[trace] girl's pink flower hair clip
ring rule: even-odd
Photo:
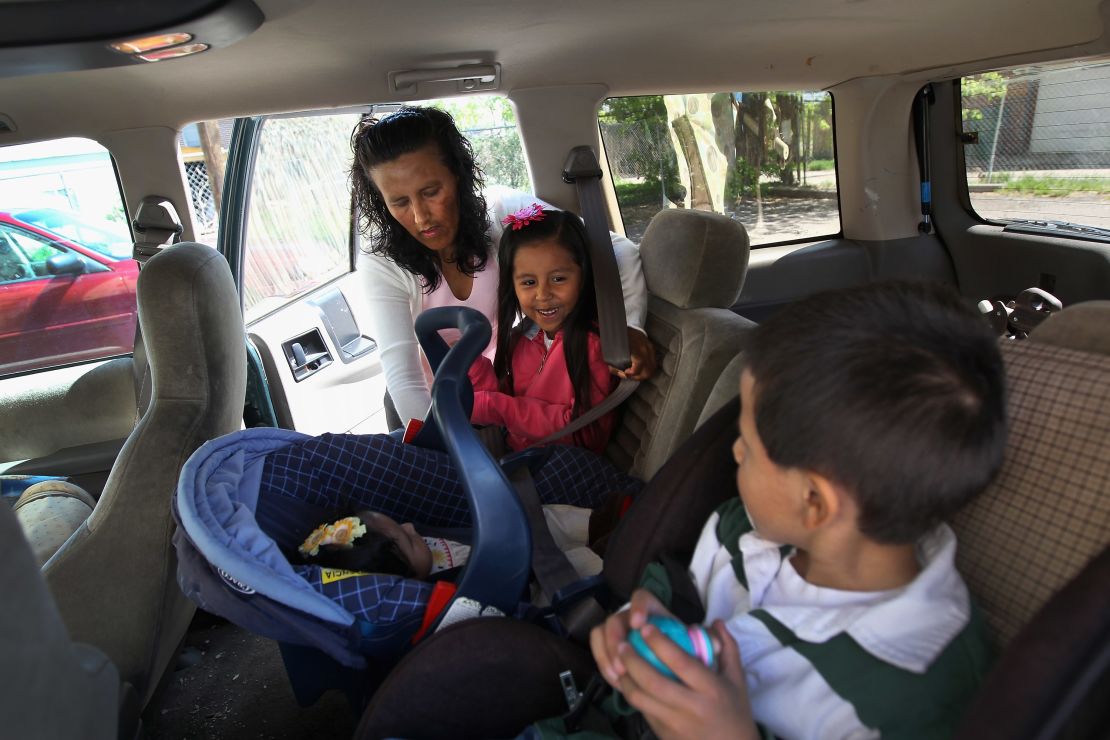
[[[538,203],[534,203],[506,216],[502,221],[502,226],[511,227],[514,231],[519,230],[530,223],[537,222],[544,220],[544,216],[543,207]]]

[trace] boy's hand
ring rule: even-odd
[[[619,377],[640,381],[649,379],[654,373],[656,369],[656,362],[654,346],[646,334],[642,330],[631,327],[627,327],[631,365],[627,370],[621,371],[611,367],[610,373]]]
[[[628,643],[623,643],[617,653],[627,670],[620,680],[619,688],[628,702],[640,711],[661,740],[676,738],[760,738],[752,717],[745,679],[737,645],[719,619],[710,629],[719,649],[719,672],[714,672],[697,659],[689,655],[652,625],[642,628],[641,634],[656,656],[680,678],[682,683],[667,678],[642,659]]]
[[[590,636],[590,644],[593,655],[603,678],[614,688],[619,688],[620,679],[625,673],[625,667],[618,654],[619,647],[626,642],[630,629],[637,629],[647,624],[647,616],[653,614],[672,616],[651,592],[638,588],[632,595],[629,608],[612,615],[602,624],[592,630]]]

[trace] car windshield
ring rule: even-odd
[[[49,208],[34,209],[12,213],[19,220],[55,234],[114,259],[126,259],[131,257],[133,252],[133,242],[126,226],[114,224],[109,221],[95,221],[61,210]]]

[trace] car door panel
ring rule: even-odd
[[[124,357],[0,379],[0,470],[6,474],[68,475],[73,481],[95,495],[100,490],[124,441],[136,423],[137,411],[132,358]]]
[[[134,280],[130,286],[125,285],[125,278],[115,272],[100,272],[91,274],[33,279],[0,286],[0,353],[5,359],[5,369],[13,372],[130,352],[135,331]]]
[[[367,325],[366,317],[357,315],[356,308],[361,302],[347,299],[347,294],[358,290],[357,275],[351,273],[249,325],[248,334],[262,358],[276,414],[280,424],[306,433],[341,432],[371,433],[386,431],[383,407],[385,380],[373,339],[357,329]],[[355,338],[339,332],[336,315],[325,307],[343,304],[348,311],[343,317],[357,328]],[[302,364],[293,354],[290,344],[304,337],[318,337],[321,347],[305,342],[303,347],[309,367],[295,372]]]

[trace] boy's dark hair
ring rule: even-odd
[[[755,380],[755,422],[770,459],[780,466],[814,470],[848,489],[859,507],[859,530],[865,535],[881,543],[911,543],[986,487],[1001,465],[1006,439],[1005,375],[997,341],[984,320],[953,290],[942,285],[893,282],[817,294],[787,306],[753,331],[747,349],[748,367]]]
[[[303,556],[294,550],[295,556],[289,558],[309,565],[378,574],[396,575],[411,578],[416,577],[413,569],[394,541],[377,531],[369,527],[368,518],[360,512],[356,514],[367,527],[367,531],[355,540],[352,547],[344,548],[331,545],[322,545],[316,556]]]
[[[589,369],[588,338],[591,331],[596,333],[598,320],[595,288],[587,233],[581,219],[571,211],[543,210],[543,221],[533,221],[517,231],[506,226],[499,245],[498,325],[494,369],[504,391],[512,394],[512,351],[530,322],[514,327],[522,313],[515,291],[513,272],[515,254],[519,248],[541,241],[554,240],[568,250],[581,270],[581,291],[576,304],[563,326],[563,342],[567,368],[574,390],[574,417],[581,416],[590,406],[591,375]]]
[[[425,292],[432,292],[439,284],[441,275],[437,256],[405,230],[392,216],[381,194],[369,177],[368,169],[431,145],[438,147],[443,163],[456,176],[459,217],[455,257],[463,273],[473,275],[485,268],[492,249],[489,233],[491,225],[486,201],[483,194],[484,176],[474,157],[471,145],[458,129],[451,115],[438,108],[407,106],[383,117],[364,116],[352,131],[351,144],[354,156],[350,174],[350,180],[360,231],[371,238],[365,252],[385,255],[407,271],[422,277]]]

